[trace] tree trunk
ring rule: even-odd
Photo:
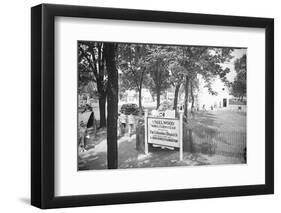
[[[157,88],[157,95],[156,93],[157,97],[157,107],[156,108],[158,109],[160,105],[160,90],[161,89]]]
[[[156,76],[157,76],[155,80],[156,82],[156,91],[157,95],[156,93],[157,101],[157,109],[158,109],[160,105],[161,85],[162,81],[161,83],[161,71],[159,67],[159,65],[158,61],[156,66],[157,71]]]
[[[100,96],[99,99],[99,109],[100,119],[100,123],[99,127],[102,128],[102,127],[106,127],[106,115],[105,111],[106,97],[104,96]]]
[[[177,109],[178,99],[178,95],[180,87],[180,84],[177,84],[175,89],[174,100],[174,105],[173,109],[175,110],[175,115],[177,115]]]
[[[99,127],[102,128],[102,127],[106,127],[106,116],[105,112],[106,94],[104,91],[104,84],[103,77],[101,74],[97,79],[97,87],[99,99],[99,109],[100,119],[100,123]]]
[[[140,80],[139,85],[139,102],[140,116],[142,113],[142,90],[143,80],[146,70],[146,69],[145,67],[142,71]]]
[[[106,64],[108,76],[107,101],[107,137],[107,163],[108,169],[116,169],[118,166],[118,153],[117,134],[117,130],[118,108],[118,72],[116,67],[115,56],[116,48],[114,43],[105,43],[104,46]]]
[[[194,97],[193,88],[193,84],[191,80],[190,85],[190,91],[192,102],[192,106],[190,107],[194,108]]]
[[[154,101],[155,103],[155,95],[153,95],[155,94],[151,95],[153,103]]]
[[[139,102],[139,108],[141,112],[142,106],[142,87],[140,87],[138,93],[139,91],[139,98],[138,96]]]
[[[189,78],[190,77],[186,76],[185,89],[185,93],[184,108],[184,114],[187,119],[188,116],[188,97],[189,93],[188,95],[189,91]]]

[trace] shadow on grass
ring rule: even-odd
[[[107,169],[107,153],[105,152],[99,152],[97,153],[92,153],[88,155],[80,157],[82,156],[79,156],[78,159],[78,170],[81,171],[86,170],[90,170],[94,169],[97,170],[103,169]]]
[[[192,153],[199,153],[206,154],[210,156],[215,155],[221,155],[231,157],[243,158],[244,152],[246,145],[246,134],[243,128],[238,128],[235,126],[239,126],[239,121],[243,122],[243,117],[245,117],[247,113],[239,112],[235,112],[228,111],[224,112],[216,112],[213,114],[206,112],[197,114],[195,119],[191,120],[192,126],[191,132],[192,136]],[[229,116],[229,123],[228,121]]]

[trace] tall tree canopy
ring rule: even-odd
[[[121,87],[124,89],[133,89],[137,91],[139,96],[138,98],[139,102],[139,108],[142,108],[142,92],[143,84],[147,78],[147,68],[148,64],[146,60],[146,59],[148,52],[148,46],[146,45],[134,44],[120,44],[118,48],[118,53],[119,51],[118,58],[119,68],[121,71]]]
[[[246,66],[247,60],[246,54],[244,54],[241,58],[237,59],[236,60],[234,64],[235,66],[236,76],[233,83],[232,84],[231,90],[231,94],[235,96],[235,97],[239,97],[240,101],[244,99],[242,98],[246,96],[247,89],[246,91],[247,81],[247,70]]]
[[[168,67],[169,67],[170,58],[169,47],[162,46],[156,45],[150,45],[149,48],[149,54],[147,58],[147,61],[149,64],[148,68],[149,70],[150,81],[148,82],[148,86],[152,92],[152,94],[155,94],[157,103],[156,108],[158,109],[160,105],[160,97],[161,93],[165,91],[165,89],[169,88],[170,87],[170,83],[169,79],[170,75]]]

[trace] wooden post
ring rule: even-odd
[[[183,111],[179,112],[179,118],[180,116],[179,123],[179,144],[180,148],[179,146],[180,156],[180,161],[184,160],[183,159],[183,112],[181,112]]]
[[[145,154],[148,154],[148,143],[147,139],[148,133],[148,125],[147,127],[148,117],[147,119],[148,115],[148,111],[146,110],[145,109],[145,114],[144,119],[145,123],[144,121],[145,129],[145,141],[144,139],[145,143]]]

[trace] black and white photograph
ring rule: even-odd
[[[78,171],[108,169],[108,159],[113,160],[117,169],[187,166],[198,166],[236,164],[247,164],[247,156],[247,47],[227,47],[157,44],[86,41],[77,41],[77,73],[78,77],[77,100],[77,135]],[[112,152],[115,157],[111,158]]]
[[[152,202],[157,205],[161,202],[212,198],[211,203],[220,206],[214,199],[224,197],[234,197],[235,204],[239,196],[247,196],[240,200],[251,212],[257,197],[250,203],[249,195],[265,195],[274,193],[274,95],[274,19],[253,14],[250,10],[238,14],[219,11],[215,13],[207,9],[213,9],[214,1],[205,10],[162,10],[157,7],[135,9],[127,7],[106,7],[75,5],[41,4],[31,7],[31,80],[31,151],[31,174],[31,204],[41,209],[121,204]],[[198,209],[198,202],[190,201],[187,205]],[[238,206],[223,202],[225,207]],[[204,212],[212,207],[206,203]],[[266,208],[273,205],[262,205]],[[231,208],[234,212],[238,209]],[[187,208],[182,206],[183,211]]]

